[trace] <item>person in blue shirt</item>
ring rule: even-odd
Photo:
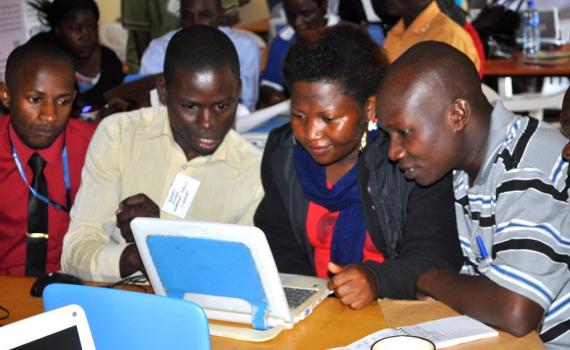
[[[269,50],[266,68],[261,78],[259,107],[261,108],[269,106],[285,100],[288,95],[285,87],[282,70],[285,58],[290,46],[296,41],[297,36],[302,37],[309,31],[321,28],[327,25],[333,25],[339,22],[338,17],[334,16],[325,17],[327,6],[327,0],[284,0],[283,4],[287,19],[288,25],[282,30],[278,34],[273,40]]]
[[[242,84],[242,88],[240,100],[248,109],[252,110],[255,108],[258,98],[260,67],[260,50],[254,38],[244,33],[235,31],[228,27],[220,25],[223,23],[223,11],[220,0],[181,0],[180,5],[180,10],[181,26],[185,28],[193,25],[200,24],[216,27],[230,38],[237,50],[240,63],[240,76]],[[144,75],[159,73],[163,71],[164,59],[167,46],[170,40],[179,29],[169,32],[158,38],[152,40],[142,56],[140,73]]]
[[[282,3],[287,19],[288,25],[279,32],[272,42],[269,50],[266,68],[262,75],[260,86],[259,108],[263,108],[280,102],[288,98],[288,92],[285,86],[282,71],[285,58],[290,46],[296,41],[298,37],[302,37],[310,31],[337,24],[346,20],[338,16],[333,8],[327,8],[327,0],[283,0]],[[382,45],[384,40],[384,33],[378,25],[368,25],[368,32],[371,36],[378,44]],[[344,6],[353,10],[366,12],[360,4],[356,4],[351,2]],[[360,6],[360,10],[356,10],[354,6]],[[350,21],[352,18],[346,18]]]

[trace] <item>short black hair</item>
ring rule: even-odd
[[[217,28],[204,25],[194,25],[178,31],[169,42],[166,52],[165,57],[163,73],[166,84],[177,79],[176,74],[179,69],[185,69],[189,71],[200,72],[209,71],[228,66],[238,83],[240,82],[240,70],[237,52],[231,40],[222,32]]]
[[[94,0],[52,0],[33,0],[27,3],[38,11],[41,17],[42,22],[46,24],[52,29],[59,25],[66,15],[75,10],[82,9],[86,9],[92,11],[98,22],[100,15],[98,7]]]
[[[291,46],[287,54],[284,65],[284,77],[287,87],[291,90],[292,85],[297,81],[339,83],[343,94],[353,97],[360,103],[364,103],[368,97],[375,95],[380,81],[389,61],[383,49],[363,30],[356,26],[347,24],[328,27],[310,33],[304,40],[300,40]]]
[[[395,60],[390,66],[384,78],[383,84],[390,84],[390,78],[399,72],[404,71],[413,71],[416,76],[416,80],[428,82],[432,85],[434,90],[440,95],[449,95],[450,101],[460,98],[465,98],[472,102],[476,100],[480,103],[487,101],[481,91],[481,82],[479,74],[474,64],[465,54],[454,47],[446,43],[437,41],[423,41],[414,45]]]
[[[71,73],[73,72],[74,62],[71,56],[60,47],[54,43],[37,40],[32,40],[14,49],[9,55],[7,59],[5,71],[5,81],[9,89],[14,88],[15,79],[17,74],[22,68],[26,68],[24,61],[29,58],[41,58],[42,62],[53,61],[69,63]]]

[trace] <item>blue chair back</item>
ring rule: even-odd
[[[209,329],[205,313],[197,304],[184,300],[142,293],[99,287],[63,284],[51,284],[46,287],[43,294],[44,310],[48,311],[70,304],[80,305],[85,311],[97,350],[118,349],[185,349],[206,350],[210,349]]]

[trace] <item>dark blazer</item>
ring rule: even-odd
[[[455,218],[451,174],[428,188],[423,188],[406,179],[397,165],[387,158],[389,142],[387,136],[381,135],[367,146],[358,159],[357,173],[367,224],[367,229],[376,248],[385,258],[384,264],[366,260],[363,264],[374,275],[379,297],[403,299],[414,299],[416,295],[416,280],[420,273],[429,267],[435,266],[459,271],[463,258],[459,245]],[[305,230],[308,203],[297,180],[293,162],[291,124],[287,124],[270,132],[262,160],[261,175],[265,195],[255,214],[254,223],[265,233],[280,272],[315,275],[313,252]]]

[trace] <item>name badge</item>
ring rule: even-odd
[[[162,211],[173,215],[179,218],[184,219],[193,201],[199,187],[200,181],[182,173],[178,173],[175,178],[169,190],[162,207]]]

